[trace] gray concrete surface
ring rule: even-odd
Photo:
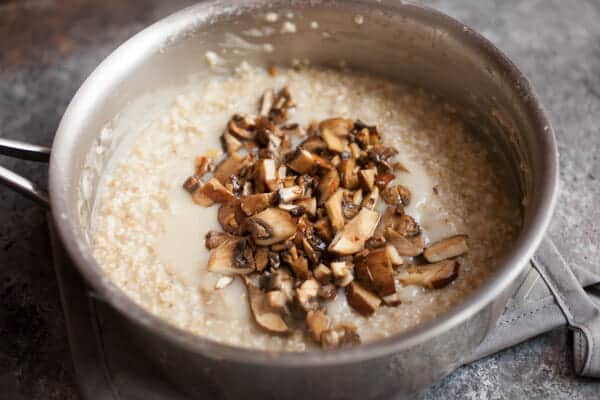
[[[570,261],[584,267],[600,270],[600,188],[597,181],[600,177],[600,127],[600,0],[496,0],[428,0],[419,2],[442,10],[472,26],[504,50],[531,79],[547,109],[556,131],[560,147],[562,188],[558,208],[550,233]],[[157,0],[122,1],[116,0],[36,0],[10,1],[0,1],[0,136],[49,145],[61,115],[74,92],[93,67],[119,43],[152,21],[192,2],[188,0],[163,1]],[[78,399],[76,381],[70,359],[56,284],[51,264],[43,209],[0,187],[0,399]],[[570,342],[566,331],[560,329],[458,370],[422,395],[419,399],[600,399],[600,382],[576,378],[572,373]],[[45,166],[0,157],[0,163],[42,183],[46,180]]]

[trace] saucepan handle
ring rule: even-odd
[[[11,171],[4,167],[0,166],[0,184],[4,185],[20,193],[43,206],[49,208],[49,199],[47,191],[35,183],[28,179]],[[50,157],[50,148],[31,144],[23,142],[0,138],[0,155],[31,161],[48,163]]]

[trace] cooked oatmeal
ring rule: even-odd
[[[218,206],[199,207],[181,186],[182,180],[194,166],[196,156],[203,153],[217,158],[221,152],[220,136],[233,113],[256,114],[257,97],[268,89],[288,86],[297,104],[289,120],[306,127],[313,121],[336,117],[359,119],[378,128],[385,143],[399,150],[398,158],[409,172],[398,173],[395,182],[410,189],[411,200],[406,212],[420,224],[426,245],[454,235],[468,234],[469,252],[460,257],[460,274],[450,285],[436,291],[395,281],[401,304],[393,307],[381,306],[369,317],[363,317],[349,306],[343,291],[339,291],[335,300],[326,305],[331,324],[354,324],[363,343],[392,335],[435,317],[461,301],[487,278],[516,238],[520,224],[518,201],[504,167],[462,123],[451,108],[424,92],[357,74],[321,69],[281,70],[274,76],[261,69],[248,69],[231,77],[200,81],[189,84],[162,115],[152,116],[143,131],[130,141],[125,142],[113,167],[101,183],[93,225],[94,254],[109,276],[137,302],[155,314],[186,330],[228,344],[261,349],[299,351],[316,346],[310,337],[298,330],[286,337],[265,333],[252,320],[244,285],[238,277],[231,282],[222,275],[207,270],[209,252],[204,246],[205,234],[220,228],[217,218]]]

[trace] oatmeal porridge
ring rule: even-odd
[[[101,182],[94,214],[92,238],[95,256],[111,279],[140,305],[178,327],[219,342],[258,349],[298,351],[367,342],[394,335],[440,315],[463,300],[486,280],[517,237],[521,221],[518,194],[503,163],[464,125],[454,109],[428,93],[356,73],[313,68],[293,70],[249,68],[229,76],[190,83],[173,99],[170,107],[151,117],[142,132],[123,144],[114,163]]]

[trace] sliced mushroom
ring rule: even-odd
[[[216,178],[212,178],[198,189],[203,195],[210,199],[214,202],[219,203],[223,203],[230,202],[236,199],[233,193],[229,190]]]
[[[383,190],[395,179],[395,175],[390,173],[382,173],[377,175],[375,181],[375,185],[381,189],[379,190]]]
[[[371,192],[363,199],[362,207],[365,208],[370,209],[374,209],[376,205],[379,198],[379,190],[377,186],[375,186]]]
[[[322,121],[319,125],[319,130],[323,136],[323,134],[328,133],[339,137],[342,136],[346,136],[350,133],[354,126],[354,122],[352,120],[340,118],[333,118]]]
[[[342,161],[340,165],[340,171],[342,178],[342,186],[347,189],[354,190],[358,188],[359,184],[359,178],[357,173],[355,173],[356,161],[354,158],[349,158]]]
[[[246,196],[242,196],[240,200],[240,206],[243,211],[247,216],[251,216],[264,210],[268,208],[273,204],[275,197],[275,193],[260,193]]]
[[[205,156],[198,156],[195,160],[195,174],[197,177],[201,177],[205,175],[209,170],[211,167],[212,158]]]
[[[292,135],[299,137],[303,137],[306,136],[306,131],[297,123],[290,123],[292,124],[287,124],[283,126],[281,126],[281,130],[285,132],[284,133]]]
[[[281,311],[285,310],[288,299],[284,292],[280,290],[276,290],[274,291],[270,291],[266,293],[267,299],[269,306],[276,310]]]
[[[269,116],[269,113],[273,105],[275,96],[273,89],[269,89],[264,92],[264,93],[261,99],[260,105],[259,112],[260,115],[265,117]]]
[[[338,136],[333,130],[329,129],[324,129],[326,130],[321,130],[321,136],[326,143],[329,150],[333,152],[340,153],[344,152],[349,150],[348,145],[348,140],[344,137]]]
[[[268,283],[268,288],[271,290],[276,290],[280,291],[286,295],[288,302],[293,299],[294,289],[293,279],[291,275],[287,269],[278,269],[272,273]]]
[[[412,267],[408,269],[408,274],[399,277],[400,282],[405,285],[417,285],[431,289],[439,289],[445,287],[458,277],[459,263],[455,260],[446,260],[438,263]]]
[[[410,202],[411,198],[411,193],[409,189],[402,185],[397,185],[386,188],[381,194],[381,196],[386,203],[390,205],[397,205],[408,206]]]
[[[223,184],[225,184],[231,175],[237,175],[247,164],[247,160],[242,156],[238,153],[234,152],[217,166],[214,172],[214,177],[219,180]]]
[[[250,308],[255,321],[262,328],[272,333],[284,334],[289,332],[289,328],[278,312],[268,304],[266,295],[248,278],[244,279],[248,294]]]
[[[192,197],[192,201],[196,204],[205,207],[209,207],[213,205],[214,201],[206,195],[202,189],[202,185],[201,185],[197,187],[197,189],[193,192]]]
[[[234,275],[242,275],[249,274],[255,270],[252,268],[237,268],[234,264],[234,253],[239,242],[239,239],[228,239],[210,253],[207,270],[229,276]]]
[[[344,228],[345,222],[342,205],[344,190],[339,188],[325,203],[325,207],[331,223],[331,225],[336,232],[340,231]]]
[[[240,139],[245,140],[252,140],[255,135],[253,131],[256,126],[255,120],[246,116],[242,115],[236,114],[229,122],[227,127],[229,132],[233,135]]]
[[[375,168],[366,169],[360,170],[358,176],[360,183],[364,190],[368,191],[372,191],[375,185],[375,180],[377,173],[377,169]]]
[[[222,136],[222,142],[224,147],[227,154],[232,154],[239,150],[242,146],[242,143],[234,136],[228,131],[226,131]]]
[[[388,245],[384,247],[391,261],[393,266],[400,266],[404,264],[404,260],[393,245]]]
[[[294,235],[296,228],[294,221],[290,214],[285,211],[278,208],[269,208],[247,219],[247,226],[256,244],[262,246],[267,246],[284,241]]]
[[[337,295],[337,288],[335,285],[331,284],[327,284],[320,287],[318,296],[322,299],[329,301],[331,301],[335,299]]]
[[[295,202],[295,206],[303,207],[306,212],[307,213],[311,216],[316,216],[317,210],[317,203],[316,198],[312,197],[307,199],[302,199]]]
[[[352,203],[358,206],[360,206],[362,203],[363,199],[363,195],[362,190],[358,190],[354,192],[352,199]]]
[[[356,280],[367,289],[375,292],[380,296],[387,296],[395,293],[395,289],[392,262],[385,247],[380,249],[374,250],[355,258],[355,266]]]
[[[315,159],[315,155],[306,150],[299,148],[290,156],[287,162],[287,166],[298,173],[303,174],[308,173],[313,170],[317,163]]]
[[[314,229],[318,236],[326,242],[330,242],[333,238],[334,234],[328,218],[321,218],[314,223]]]
[[[332,272],[330,268],[323,264],[319,264],[313,271],[313,274],[316,280],[320,283],[325,285],[326,284],[330,282],[332,277]]]
[[[362,152],[358,144],[356,143],[350,143],[349,147],[351,152],[352,156],[353,157],[357,159],[361,157],[362,153]]]
[[[200,178],[197,176],[189,176],[191,177],[187,178],[183,185],[183,187],[188,193],[192,194],[200,187],[201,183]]]
[[[467,239],[467,235],[456,235],[437,242],[431,245],[426,249],[424,251],[424,256],[428,262],[433,263],[441,261],[450,258],[456,257],[465,253],[468,252]]]
[[[330,265],[333,276],[334,276],[336,285],[340,287],[345,287],[349,285],[354,279],[352,272],[353,266],[345,261],[338,261],[330,263]]]
[[[311,136],[300,144],[300,148],[314,154],[319,153],[328,148],[327,144],[321,137],[317,136]]]
[[[320,287],[317,281],[313,279],[310,279],[305,281],[297,288],[295,292],[298,303],[305,311],[315,310],[318,306],[318,302],[317,300],[319,288]]]
[[[265,192],[269,190],[276,190],[272,188],[277,185],[278,179],[278,173],[276,164],[275,160],[271,159],[261,159],[256,162],[255,167],[255,187],[258,192]]]
[[[353,218],[359,213],[361,208],[360,205],[357,205],[352,202],[349,202],[343,199],[342,204],[342,211],[343,215],[346,220],[349,220]]]
[[[326,350],[351,346],[358,345],[361,343],[360,336],[358,335],[356,327],[352,325],[338,325],[321,333],[321,347]]]
[[[312,273],[309,269],[308,265],[308,261],[305,256],[299,255],[295,252],[296,247],[292,247],[291,249],[283,254],[282,258],[284,262],[289,265],[293,272],[296,277],[301,280],[308,280],[312,278]]]
[[[329,169],[321,179],[319,183],[318,189],[319,197],[319,204],[322,205],[338,190],[340,185],[340,181],[338,173],[336,169]]]
[[[245,270],[246,269],[250,269],[254,270],[256,267],[254,256],[254,248],[251,242],[248,238],[240,238],[237,242],[233,252],[233,266],[239,269]]]
[[[254,257],[255,263],[255,267],[258,272],[263,271],[267,266],[269,262],[269,251],[267,247],[257,247],[255,250]]]
[[[376,295],[365,288],[355,281],[348,286],[346,295],[347,295],[348,304],[356,311],[363,316],[368,316],[373,314],[381,304],[381,299]]]
[[[393,230],[389,229],[385,232],[385,236],[389,243],[391,245],[395,248],[397,253],[401,256],[415,257],[423,253],[423,246],[418,244],[416,241],[401,234]]]
[[[246,216],[240,206],[240,202],[237,200],[221,204],[217,217],[222,228],[227,232],[231,234],[239,236],[246,232],[245,224]]]
[[[319,310],[313,311],[312,310],[307,313],[306,319],[306,323],[308,327],[312,337],[315,341],[320,342],[321,338],[321,334],[329,328],[329,319],[323,311]]]
[[[209,231],[205,237],[205,245],[207,249],[211,250],[216,248],[226,241],[233,238],[232,236],[228,234],[223,232],[213,231]]]
[[[330,251],[340,255],[350,255],[359,252],[363,247],[365,243],[373,234],[378,224],[380,215],[375,211],[363,208],[354,219],[348,222],[340,232],[338,232],[328,248]]]
[[[304,189],[300,186],[296,185],[294,186],[286,187],[278,189],[278,195],[281,202],[285,203],[289,203],[304,197]]]

